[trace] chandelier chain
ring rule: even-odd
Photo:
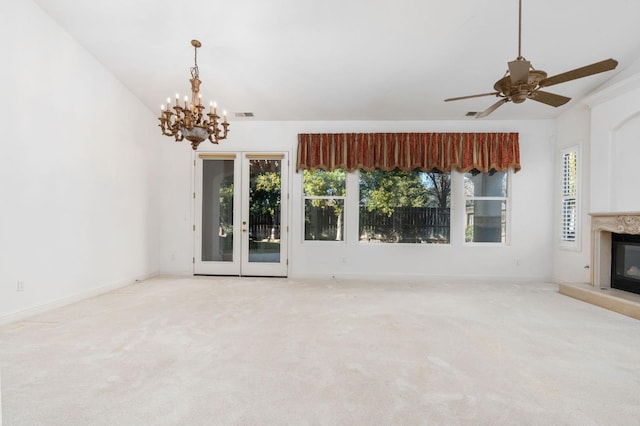
[[[192,77],[197,78],[199,78],[199,71],[197,63],[197,47],[194,47],[194,67],[190,68],[190,70]]]

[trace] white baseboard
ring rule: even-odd
[[[6,314],[0,316],[0,325],[3,325],[19,321],[44,313],[51,310],[84,300],[93,297],[124,287],[133,283],[151,278],[158,275],[154,273],[117,281],[82,292],[50,301],[42,304]]]
[[[290,274],[288,278],[297,279],[314,279],[329,280],[333,279],[340,280],[357,280],[380,281],[390,282],[405,281],[412,281],[430,283],[444,282],[447,283],[491,283],[533,283],[537,282],[546,283],[552,283],[551,278],[547,277],[500,276],[480,275],[421,275],[401,274],[377,275],[355,274]]]
[[[170,277],[191,277],[195,276],[193,271],[179,270],[162,270],[155,276]]]

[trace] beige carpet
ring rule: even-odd
[[[402,281],[390,283],[193,277],[189,278],[156,278],[26,320],[0,327],[3,425],[530,425],[640,425],[640,321],[558,294],[555,284],[432,284]]]

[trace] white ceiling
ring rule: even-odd
[[[445,98],[493,91],[494,82],[505,75],[508,62],[517,56],[518,0],[107,0],[34,0],[154,112],[170,96],[187,94],[194,54],[190,39],[202,41],[197,57],[204,99],[213,98],[232,115],[237,112],[254,112],[255,118],[241,120],[409,120],[464,119],[467,111],[482,111],[497,99],[488,97],[445,103]],[[551,119],[640,58],[640,0],[523,0],[522,54],[536,68],[545,70],[550,76],[611,57],[620,61],[617,70],[558,85],[548,90],[574,99],[558,109],[530,100],[521,105],[505,104],[487,119]]]

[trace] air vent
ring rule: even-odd
[[[467,112],[466,115],[468,117],[473,117],[477,115],[478,113],[479,112],[471,111],[469,112]]]
[[[235,117],[254,117],[254,113],[252,112],[235,112]]]

